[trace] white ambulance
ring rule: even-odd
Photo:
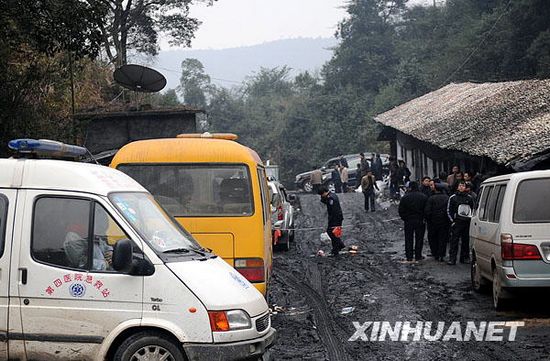
[[[30,159],[47,153],[69,158],[83,154],[86,149],[47,141],[17,140],[9,143],[17,153],[16,158],[0,159],[0,360],[229,360],[261,357],[274,341],[276,331],[271,327],[269,310],[264,297],[243,277],[219,257],[200,247],[190,235],[161,208],[144,188],[122,172],[103,166],[60,160]]]

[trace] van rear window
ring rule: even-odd
[[[542,178],[538,179],[530,179],[522,181],[520,183],[517,190],[514,209],[513,218],[514,223],[550,223],[550,178]]]
[[[119,170],[129,175],[145,187],[166,210],[171,216],[190,217],[241,216],[248,216],[253,214],[254,210],[253,198],[251,188],[250,173],[246,165],[196,164],[130,164],[117,166]]]

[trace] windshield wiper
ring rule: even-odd
[[[190,249],[184,248],[173,248],[175,249],[171,249],[163,251],[163,253],[189,253],[190,251]]]

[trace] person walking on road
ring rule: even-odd
[[[369,210],[369,206],[370,204],[370,209],[373,213],[375,210],[375,193],[374,189],[379,190],[378,186],[377,186],[375,177],[373,176],[372,171],[368,171],[366,175],[361,179],[361,185],[362,191],[364,195],[364,207],[366,212],[370,211]]]
[[[318,193],[319,188],[321,187],[322,181],[322,172],[320,169],[316,169],[311,173],[310,178],[310,182],[312,186],[312,191],[314,194]]]
[[[372,161],[371,168],[371,169],[376,180],[378,181],[383,179],[383,167],[382,162],[380,156],[380,154],[376,153]]]
[[[339,200],[337,195],[329,192],[329,190],[323,186],[319,189],[318,193],[321,197],[321,202],[325,204],[327,208],[328,218],[328,225],[326,231],[331,240],[332,246],[331,254],[334,256],[338,255],[339,253],[345,246],[340,237],[343,219],[343,215]]]
[[[369,162],[365,156],[362,152],[358,155],[360,155],[360,166],[361,172],[360,176],[361,178],[365,176],[370,169],[370,165]]]
[[[335,193],[341,193],[342,191],[342,183],[340,175],[339,165],[335,163],[333,171],[331,173],[331,178],[333,182],[335,190]]]
[[[428,227],[428,240],[432,255],[436,261],[443,262],[446,255],[447,245],[449,238],[449,228],[450,224],[447,213],[447,206],[449,197],[438,184],[432,182],[433,195],[427,199],[425,210],[425,216]]]
[[[342,164],[340,168],[340,176],[342,184],[342,188],[344,194],[345,193],[348,191],[348,182],[349,178],[348,174],[347,161],[346,164]]]
[[[424,213],[427,197],[419,191],[418,183],[413,181],[409,183],[409,192],[406,193],[401,200],[399,206],[399,215],[404,222],[406,263],[413,263],[413,248],[414,252],[415,261],[419,261],[422,260],[422,255],[423,241],[425,230],[424,217]]]
[[[469,263],[469,230],[471,216],[474,205],[473,197],[470,195],[465,182],[461,180],[457,184],[457,192],[449,198],[447,208],[448,217],[451,223],[451,236],[448,265],[456,265],[459,242],[460,240],[460,263]]]

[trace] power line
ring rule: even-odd
[[[220,78],[210,77],[211,79],[221,81],[232,83],[240,84],[244,83],[241,81],[232,80]],[[182,73],[181,69],[180,71],[163,67],[157,66],[157,68],[168,71],[173,73],[182,74]]]

